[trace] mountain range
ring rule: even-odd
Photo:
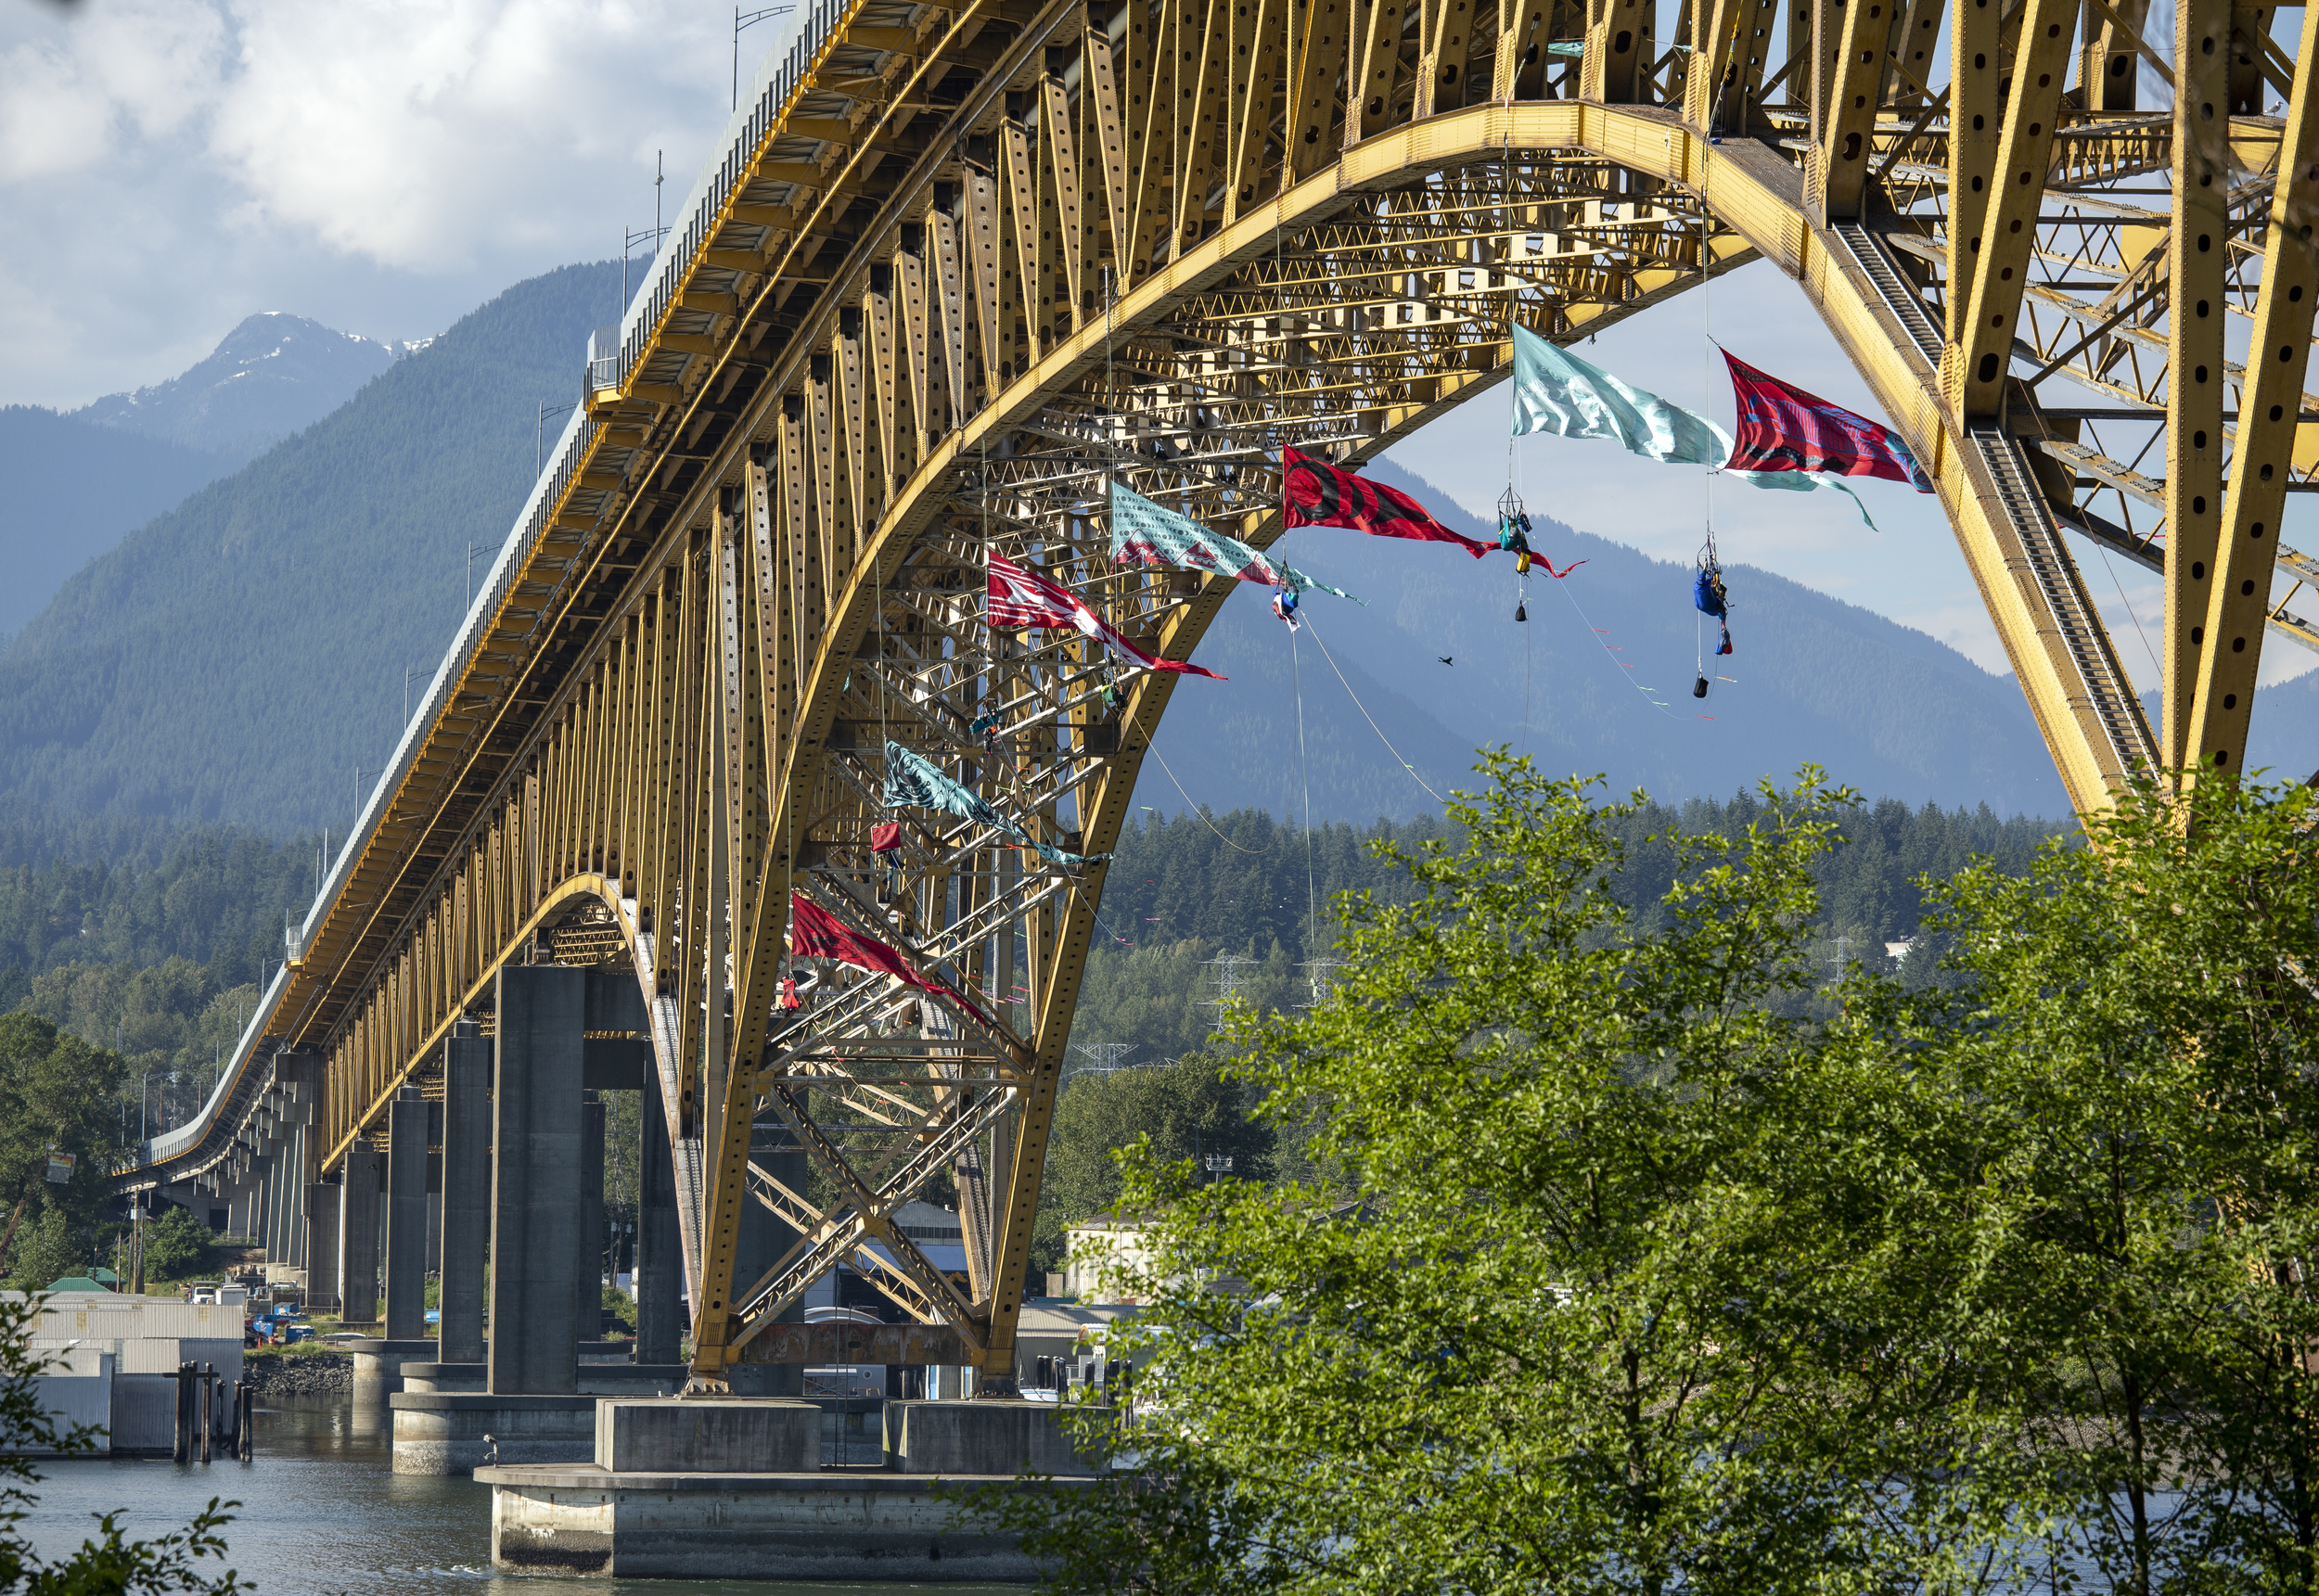
[[[466,606],[469,547],[479,579],[504,539],[534,476],[538,404],[574,394],[588,330],[617,298],[618,264],[570,266],[514,287],[407,358],[393,361],[333,412],[144,525],[75,573],[0,658],[0,792],[66,813],[123,812],[186,821],[237,821],[270,832],[345,826],[399,730],[408,671],[430,674]]]
[[[397,350],[292,315],[266,312],[245,319],[202,361],[177,377],[130,393],[110,394],[70,413],[23,404],[0,408],[0,470],[13,490],[0,504],[0,556],[9,579],[0,586],[0,638],[20,628],[48,602],[72,572],[199,489],[239,467],[272,444],[335,410],[397,358]]]
[[[1614,794],[1640,785],[1661,800],[1725,796],[1812,761],[1869,796],[2059,817],[2067,801],[2016,685],[1930,637],[1761,569],[1729,567],[1735,654],[1723,659],[1691,602],[1692,571],[1553,519],[1550,491],[1533,511],[1535,546],[1569,575],[1517,577],[1511,558],[1326,530],[1295,530],[1282,550],[1296,566],[1367,601],[1309,594],[1293,638],[1254,587],[1229,599],[1198,655],[1229,681],[1181,681],[1136,800],[1157,812],[1258,807],[1287,819],[1371,821],[1429,812],[1469,775],[1478,745],[1503,743],[1534,755],[1550,774],[1603,775]],[[571,266],[517,285],[407,358],[390,361],[342,405],[140,527],[70,577],[0,658],[0,796],[43,813],[233,822],[275,834],[344,826],[398,733],[408,673],[429,673],[465,606],[469,555],[479,571],[505,536],[535,473],[522,422],[571,392],[586,336],[617,294],[618,267]],[[2319,674],[2263,693],[2255,759],[2299,772],[2319,762]],[[1422,438],[1366,471],[1414,494],[1454,528],[1486,533],[1423,473]],[[133,413],[157,418],[179,401],[154,399]],[[130,436],[70,416],[88,434]]]
[[[397,359],[398,348],[331,328],[286,313],[267,312],[250,315],[232,330],[208,357],[177,377],[131,392],[108,395],[71,414],[75,418],[226,456],[237,464],[339,407]],[[405,354],[426,347],[423,341],[399,346]]]
[[[2018,687],[1933,638],[1763,570],[1727,566],[1735,654],[1717,658],[1717,627],[1692,606],[1692,571],[1532,512],[1532,544],[1565,578],[1534,567],[1525,584],[1502,553],[1477,561],[1454,547],[1311,528],[1288,533],[1285,557],[1300,569],[1367,600],[1365,606],[1312,592],[1302,601],[1303,631],[1292,640],[1257,587],[1231,597],[1198,657],[1234,677],[1230,689],[1192,679],[1179,684],[1155,746],[1167,766],[1138,800],[1166,811],[1192,799],[1221,811],[1247,804],[1300,819],[1309,780],[1313,819],[1362,820],[1418,813],[1454,785],[1469,786],[1477,746],[1505,744],[1556,775],[1605,776],[1613,795],[1642,787],[1661,800],[1727,796],[1767,777],[1788,782],[1807,760],[1868,795],[2048,815],[2067,813],[2067,799]],[[1445,525],[1477,538],[1495,536],[1436,485],[1388,459],[1363,472],[1414,495]],[[1700,674],[1710,679],[1705,700],[1691,691]]]

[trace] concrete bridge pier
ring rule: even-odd
[[[889,1401],[885,1409],[886,1470],[824,1471],[820,1409],[805,1401],[775,1399],[606,1400],[596,1406],[590,1461],[501,1464],[476,1469],[475,1478],[493,1487],[493,1554],[495,1568],[509,1573],[621,1577],[1028,1582],[1042,1572],[1010,1535],[961,1521],[946,1487],[1014,1485],[1024,1467],[1052,1477],[1017,1489],[1083,1490],[1093,1478],[1094,1462],[1077,1452],[1056,1404],[989,1399],[962,1402]]]
[[[429,1108],[417,1086],[404,1086],[390,1105],[387,1177],[385,1337],[390,1340],[416,1340],[425,1336],[425,1293],[428,1228],[427,1200]]]
[[[441,1183],[442,1245],[439,1340],[441,1362],[448,1364],[484,1363],[483,1311],[492,1207],[491,1142],[493,1047],[473,1020],[460,1020],[445,1046],[442,1160]]]
[[[577,1339],[594,1343],[600,1339],[605,1228],[603,1199],[606,1108],[596,1091],[583,1092],[579,1135],[580,1187],[576,1231],[574,1321]]]
[[[482,1391],[441,1390],[445,1380],[464,1382],[448,1360],[430,1371],[437,1389],[394,1396],[396,1472],[436,1475],[467,1473],[484,1460],[489,1434],[504,1461],[583,1456],[593,1430],[595,1398],[580,1394],[578,1379],[587,1106],[583,1104],[587,970],[546,965],[503,967],[496,977],[495,1036],[489,1047],[495,1086],[491,1102],[489,1327]],[[447,1085],[444,1197],[466,1202],[475,1187],[473,1055],[461,1049],[458,1084]],[[446,1271],[455,1223],[446,1208]],[[458,1268],[470,1280],[476,1265],[471,1251]],[[600,1168],[601,1106],[596,1108]]]
[[[576,1313],[582,1196],[584,970],[555,966],[512,966],[497,976],[496,1045],[487,1390],[493,1395],[570,1395],[575,1392],[579,1329]]]
[[[339,1304],[338,1242],[341,1185],[334,1182],[317,1182],[307,1185],[305,1194],[305,1250],[308,1284],[307,1302],[314,1309],[335,1310]]]
[[[672,1160],[658,1068],[647,1067],[641,1094],[643,1130],[640,1148],[638,1220],[634,1278],[637,1313],[635,1360],[640,1364],[673,1364],[677,1360],[684,1330],[682,1290],[683,1259]]]
[[[341,1167],[337,1209],[338,1228],[336,1251],[338,1283],[337,1297],[342,1326],[371,1325],[377,1321],[381,1160],[378,1150],[366,1141],[359,1141],[348,1153]]]

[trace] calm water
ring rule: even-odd
[[[349,1596],[416,1596],[442,1591],[493,1596],[891,1596],[900,1591],[941,1592],[942,1596],[1021,1596],[1023,1587],[504,1578],[490,1572],[491,1490],[468,1479],[394,1475],[391,1471],[390,1432],[384,1414],[361,1416],[343,1405],[299,1404],[258,1410],[255,1462],[178,1466],[166,1462],[69,1462],[47,1464],[38,1508],[24,1527],[44,1555],[63,1553],[89,1533],[92,1515],[121,1510],[125,1531],[145,1538],[182,1525],[214,1496],[241,1501],[226,1532],[231,1565],[263,1596],[344,1591]]]

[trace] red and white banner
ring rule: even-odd
[[[989,558],[986,597],[986,624],[993,631],[1037,629],[1071,630],[1102,642],[1148,670],[1195,674],[1220,680],[1226,679],[1188,662],[1160,658],[1136,646],[1102,619],[1079,596],[1057,583],[993,553]]]

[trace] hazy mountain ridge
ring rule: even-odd
[[[230,331],[209,356],[175,377],[130,392],[107,395],[70,414],[75,418],[244,460],[338,408],[398,358],[395,348],[285,313],[268,312],[250,315]]]
[[[70,413],[23,404],[0,408],[0,468],[13,490],[0,508],[0,555],[8,578],[0,587],[0,635],[22,627],[83,564],[205,485],[231,472],[274,442],[324,417],[394,362],[397,350],[297,316],[269,312],[244,319],[205,359],[173,378],[127,393],[110,394]]]
[[[1714,647],[1714,624],[1696,625],[1690,569],[1553,522],[1548,494],[1535,494],[1535,545],[1557,565],[1586,560],[1562,585],[1533,568],[1523,623],[1513,621],[1517,594],[1512,560],[1326,529],[1290,533],[1289,562],[1370,601],[1365,608],[1316,593],[1303,604],[1312,623],[1301,658],[1307,749],[1330,766],[1313,765],[1315,820],[1414,814],[1431,802],[1382,745],[1389,737],[1437,792],[1464,784],[1478,744],[1525,745],[1553,772],[1607,775],[1613,793],[1642,785],[1661,800],[1730,794],[1766,775],[1785,782],[1808,760],[1872,796],[2059,816],[2068,803],[2018,688],[1928,635],[1739,562],[1728,565],[1736,655],[1706,663],[1712,691],[1704,704],[1689,696],[1701,646]],[[1198,657],[1245,659],[1235,701],[1179,686],[1158,744],[1194,798],[1223,810],[1242,804],[1301,817],[1295,765],[1294,694],[1285,633],[1258,591],[1231,599]],[[1432,484],[1383,462],[1365,470],[1413,493],[1447,525],[1478,537],[1493,532]],[[1369,727],[1311,643],[1322,638],[1383,732]],[[1172,787],[1146,782],[1138,802],[1178,808]],[[1636,687],[1654,688],[1664,708],[1653,706]]]
[[[20,629],[47,603],[69,576],[141,525],[236,466],[231,457],[110,428],[35,406],[0,406],[0,475],[10,486],[0,504],[0,564],[7,577],[0,585],[0,635]]]
[[[234,821],[274,832],[345,825],[399,731],[406,668],[432,671],[465,607],[466,545],[499,547],[532,481],[537,402],[572,393],[588,332],[616,298],[616,264],[569,267],[513,287],[411,358],[395,362],[339,409],[141,529],[75,575],[0,659],[0,789],[61,811]]]

